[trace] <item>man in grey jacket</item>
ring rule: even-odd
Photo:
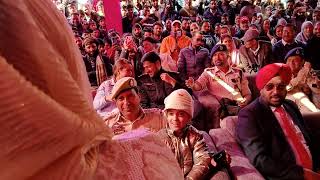
[[[258,39],[259,33],[258,31],[253,29],[249,29],[245,34],[243,38],[241,39],[244,41],[244,45],[241,46],[239,50],[240,56],[240,67],[244,69],[247,74],[254,74],[260,69],[267,64],[270,64],[271,60],[271,58],[272,48],[271,43],[264,41],[259,41]]]

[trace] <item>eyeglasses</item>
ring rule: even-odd
[[[270,91],[274,89],[275,88],[280,91],[281,91],[285,90],[287,85],[285,84],[267,84],[266,86],[265,84],[265,89],[268,91]]]

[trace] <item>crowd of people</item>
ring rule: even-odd
[[[204,144],[202,135],[198,130],[208,131],[220,127],[220,121],[231,116],[239,116],[238,139],[251,162],[267,179],[293,179],[318,177],[311,170],[319,167],[319,159],[312,146],[313,140],[306,129],[300,113],[319,112],[320,106],[320,53],[317,52],[320,47],[320,4],[313,0],[262,1],[222,0],[152,0],[120,1],[122,17],[122,32],[118,32],[114,29],[107,29],[104,13],[103,1],[95,1],[94,3],[80,4],[75,1],[64,3],[54,1],[66,18],[74,33],[76,43],[82,55],[94,97],[93,106],[97,112],[116,135],[143,127],[160,134],[170,149],[174,152],[186,178],[197,179],[205,177],[211,164],[209,153]],[[280,141],[277,136],[269,133],[272,126],[266,124],[268,120],[260,119],[258,112],[265,113],[267,108],[270,117],[282,132]],[[283,113],[289,118],[297,130],[292,133],[281,120],[288,118],[283,118]],[[280,146],[275,151],[273,146]],[[251,82],[252,77],[257,83]],[[287,146],[283,147],[283,141]]]

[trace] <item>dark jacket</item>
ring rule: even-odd
[[[179,74],[174,72],[169,72],[162,69],[160,69],[160,70],[152,79],[148,74],[144,74],[138,77],[138,86],[141,97],[141,104],[143,108],[155,108],[164,109],[164,100],[169,94],[175,90],[183,88],[183,89],[187,89],[187,88],[184,83],[179,76]],[[159,76],[163,73],[167,73],[173,78],[177,81],[174,87],[172,87],[172,85],[165,82]]]
[[[320,70],[320,52],[319,54],[320,46],[320,37],[314,37],[308,41],[305,49],[306,57],[307,60],[310,61],[311,64],[313,69],[318,70]]]
[[[283,180],[285,179],[290,180],[297,180],[303,179],[303,168],[296,164],[295,156],[278,121],[270,108],[260,97],[244,108],[239,112],[238,117],[239,119],[236,128],[236,132],[238,140],[242,146],[245,153],[251,162],[260,172],[266,179]],[[312,138],[308,131],[298,107],[291,100],[285,100],[283,104],[284,108],[301,131],[311,152],[313,159],[313,163],[316,167],[318,162],[316,152],[313,148],[311,142],[316,142],[311,140]]]
[[[87,53],[84,57],[83,55],[83,60],[85,65],[88,76],[91,86],[97,86],[98,84],[97,85],[96,68],[96,60],[98,55],[90,56]],[[107,72],[107,76],[112,76],[113,74],[113,68],[111,64],[109,59],[106,56],[102,55],[101,57],[105,65],[106,70]]]
[[[250,74],[251,73],[255,73],[264,66],[270,63],[271,63],[271,59],[272,47],[270,42],[262,41],[258,41],[260,47],[258,51],[257,55],[256,55],[249,49],[242,45],[239,50],[240,56],[240,60],[241,68],[244,68],[245,72]]]
[[[272,48],[273,62],[280,63],[286,63],[284,59],[285,59],[286,54],[292,49],[298,47],[304,47],[304,45],[300,43],[296,42],[292,43],[292,44],[284,46],[284,43],[283,45],[282,40],[279,40]]]
[[[197,51],[191,46],[184,48],[180,51],[179,55],[178,64],[178,71],[180,74],[181,79],[184,80],[188,79],[190,77],[197,79],[201,75],[205,68],[209,67],[210,65],[210,61],[209,52],[206,48],[200,47]]]
[[[218,10],[213,14],[210,10],[210,8],[207,8],[207,10],[205,10],[204,15],[203,15],[205,19],[208,19],[212,27],[213,28],[216,23],[220,23],[221,21],[221,17],[222,13]]]

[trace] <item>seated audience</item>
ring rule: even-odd
[[[308,42],[305,49],[306,49],[306,56],[307,60],[309,60],[312,66],[315,70],[320,70],[320,60],[319,62],[320,56],[319,50],[320,44],[320,22],[319,20],[316,24],[315,22],[314,31],[314,35]]]
[[[193,114],[193,101],[192,97],[185,89],[179,89],[172,92],[165,100],[165,106],[164,113],[166,117],[167,121],[167,127],[164,129],[159,131],[158,133],[161,138],[173,152],[180,166],[186,180],[199,179],[207,179],[210,171],[211,162],[211,158],[209,154],[208,148],[204,140],[203,136],[197,129],[190,125]],[[222,177],[220,173],[220,179],[229,179],[227,173]],[[211,179],[215,179],[215,175],[214,177]]]
[[[203,37],[201,33],[200,32],[196,32],[194,36],[192,38],[191,44],[190,46],[185,48],[180,51],[178,62],[178,71],[180,76],[182,80],[186,80],[190,77],[196,79],[200,76],[204,69],[210,66],[210,62],[209,53],[208,49],[202,47],[203,43]]]
[[[141,94],[141,103],[143,108],[156,108],[163,109],[165,104],[163,102],[166,96],[167,96],[174,90],[182,88],[186,88],[183,82],[177,73],[163,70],[161,64],[161,60],[158,54],[152,51],[144,55],[142,59],[143,66],[145,74],[142,75],[138,78],[139,90]]]
[[[175,60],[176,63],[178,60],[178,56],[180,52],[181,49],[189,46],[191,42],[190,38],[183,34],[182,31],[181,26],[181,22],[178,20],[176,20],[172,22],[171,33],[170,35],[164,38],[161,44],[160,49],[160,54],[167,53],[171,56],[173,60]]]
[[[237,115],[239,108],[247,105],[251,100],[251,92],[248,86],[248,81],[240,69],[229,65],[226,45],[220,44],[214,47],[211,52],[212,63],[216,67],[205,69],[201,75],[196,81],[191,77],[185,81],[186,85],[194,91],[200,91],[206,89],[203,93],[198,95],[198,98],[205,108],[209,110],[209,117],[214,120],[206,125],[212,128],[216,128],[220,127],[220,119],[228,115]]]
[[[271,63],[271,59],[272,47],[270,42],[259,40],[258,41],[259,33],[257,30],[249,29],[245,34],[242,39],[244,43],[245,44],[241,46],[239,50],[240,56],[240,67],[244,69],[246,74],[253,74],[257,73],[257,71],[267,64]]]
[[[236,133],[238,140],[242,146],[245,153],[251,162],[266,179],[274,179],[278,180],[287,179],[319,179],[320,175],[312,171],[319,168],[319,152],[315,151],[313,144],[318,141],[313,139],[310,133],[307,129],[301,114],[297,106],[291,101],[285,99],[287,92],[286,87],[289,83],[291,78],[291,71],[289,66],[279,63],[267,65],[260,70],[256,78],[256,86],[260,90],[261,96],[240,111],[238,117],[239,119],[236,128]]]
[[[113,72],[114,72],[113,78],[110,79],[105,81],[100,85],[94,98],[93,105],[94,108],[101,117],[104,118],[110,114],[110,112],[116,109],[116,105],[113,101],[108,99],[112,92],[112,90],[116,82],[120,79],[124,77],[134,77],[134,72],[133,67],[127,59],[120,58],[115,64],[113,68]]]
[[[230,35],[226,34],[222,36],[221,37],[221,43],[225,45],[226,45],[228,53],[228,59],[230,66],[239,66],[240,64],[240,56],[239,51],[236,47],[235,43],[233,39]]]
[[[297,47],[301,47],[303,45],[300,43],[295,41],[295,37],[296,33],[295,26],[291,24],[286,24],[283,29],[282,38],[282,39],[275,44],[272,48],[273,62],[277,62],[284,63],[284,59],[287,53],[292,49]]]
[[[108,127],[112,129],[115,135],[130,131],[134,129],[142,128],[146,128],[153,132],[156,132],[165,127],[166,123],[163,115],[161,109],[144,109],[140,106],[140,102],[141,98],[138,92],[137,83],[134,78],[130,77],[124,77],[116,82],[112,91],[111,95],[109,99],[114,101],[119,111],[113,111],[109,116],[105,118],[105,122]]]
[[[89,37],[84,40],[83,45],[86,52],[85,56],[83,56],[83,60],[85,65],[88,76],[91,86],[98,86],[104,81],[110,77],[113,73],[112,72],[112,66],[109,59],[105,56],[103,55],[99,55],[98,46],[96,39]]]
[[[310,40],[312,38],[313,34],[313,29],[314,27],[312,22],[310,21],[307,21],[303,22],[303,23],[301,27],[301,32],[299,33],[298,34],[295,39],[296,41],[301,43],[303,44],[307,44],[308,40]]]
[[[304,53],[302,48],[300,46],[289,51],[285,58],[285,59],[287,63],[286,64],[290,67],[292,74],[292,78],[289,84],[287,89],[288,91],[287,96],[286,98],[291,100],[296,103],[299,109],[302,113],[309,112],[315,112],[320,110],[310,101],[309,97],[315,96],[319,97],[319,95],[317,91],[313,92],[310,88],[314,78],[318,79],[317,76],[313,76],[311,73],[312,69],[311,70],[311,65],[309,62],[305,62],[304,59]]]

